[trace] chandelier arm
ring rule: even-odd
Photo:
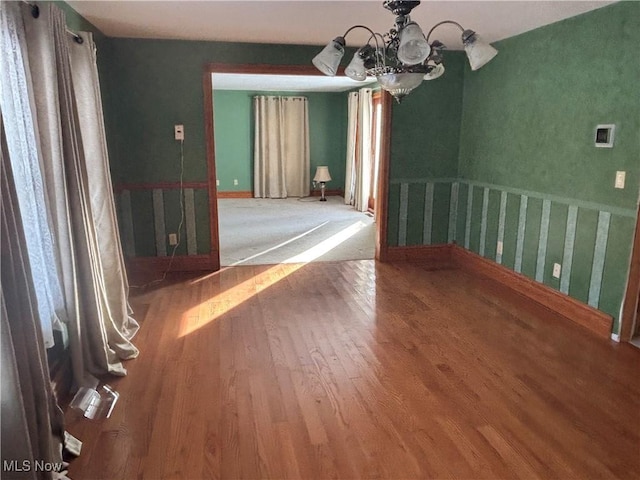
[[[376,47],[376,51],[380,49],[378,41],[378,38],[379,36],[382,41],[383,46],[384,48],[384,40],[381,34],[373,32],[372,32],[370,36],[367,41],[367,46],[371,40],[372,39],[374,40]]]
[[[384,38],[381,33],[374,33],[373,37],[376,42],[376,46],[378,50],[380,50],[379,45],[377,40],[378,36],[380,40],[382,45],[382,62],[383,66],[386,66],[386,47],[385,43]]]
[[[464,28],[457,22],[450,20],[447,20],[440,22],[433,26],[428,33],[426,39],[428,44],[431,35],[434,30],[438,27],[444,24],[452,24],[457,26],[460,30],[464,32]]]
[[[368,27],[363,25],[353,25],[344,33],[342,37],[344,38],[353,30],[357,28],[362,28],[366,30],[373,36],[377,35],[375,33],[375,32]]]
[[[376,46],[376,51],[381,51],[380,45],[378,41],[378,36],[382,42],[382,48],[383,64],[386,65],[386,49],[384,39],[381,34],[375,32],[368,27],[364,25],[353,25],[343,34],[342,38],[346,38],[347,35],[353,30],[357,28],[361,28],[367,30],[371,35],[368,40],[367,43],[373,38],[375,42]]]

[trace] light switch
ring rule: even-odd
[[[615,181],[615,185],[614,185],[616,189],[624,189],[625,185],[626,173],[625,171],[617,171],[616,174]]]

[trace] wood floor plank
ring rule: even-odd
[[[135,340],[141,357],[127,362],[128,377],[105,379],[122,395],[111,418],[90,422],[74,411],[66,412],[68,429],[84,442],[82,455],[70,464],[72,479],[139,479],[368,478],[463,478],[486,479],[537,478],[640,478],[640,349],[607,342],[488,280],[453,269],[430,270],[418,265],[354,261],[350,262],[233,267],[198,277],[180,277],[137,293],[131,300],[142,327]]]

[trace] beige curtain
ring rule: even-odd
[[[82,187],[82,196],[90,202],[85,211],[85,218],[91,218],[86,239],[92,250],[91,263],[96,281],[96,288],[102,313],[101,321],[106,337],[106,345],[101,335],[92,342],[83,342],[83,349],[102,346],[107,363],[103,360],[92,366],[91,371],[108,370],[112,373],[126,373],[118,360],[137,357],[138,351],[130,341],[140,327],[131,315],[132,311],[128,302],[129,288],[118,226],[112,185],[111,181],[96,57],[96,48],[91,33],[82,32],[83,43],[79,44],[70,35],[66,37],[69,49],[73,84],[85,164],[78,163],[80,171],[86,174]]]
[[[308,196],[310,191],[310,167],[308,101],[305,97],[256,96],[254,100],[255,132],[254,143],[254,197],[259,198],[279,198]]]
[[[371,184],[371,168],[373,160],[372,143],[372,125],[373,115],[372,89],[362,89],[359,91],[358,114],[358,146],[356,158],[356,176],[354,198],[354,209],[361,211],[367,211],[368,207],[368,201]]]
[[[1,280],[0,297],[0,366],[2,382],[1,394],[1,433],[3,478],[36,479],[52,478],[52,473],[33,469],[25,472],[23,461],[28,461],[32,468],[35,461],[62,463],[62,444],[64,432],[63,415],[56,403],[49,378],[49,371],[41,327],[38,317],[37,302],[28,259],[25,249],[26,244],[5,139],[5,134],[0,121],[2,148],[0,152],[0,190],[1,194],[0,225]]]
[[[94,386],[97,380],[92,375],[108,373],[123,375],[127,373],[120,360],[137,357],[138,351],[130,341],[139,326],[130,316],[127,300],[127,286],[114,210],[104,135],[101,106],[95,61],[95,47],[90,35],[83,33],[84,43],[79,46],[66,31],[63,12],[53,3],[40,3],[40,16],[33,19],[29,6],[20,4],[26,39],[18,45],[26,54],[24,80],[15,91],[3,92],[2,98],[31,98],[31,105],[26,103],[12,113],[20,119],[32,118],[36,145],[41,167],[40,172],[51,231],[55,240],[55,264],[51,271],[57,271],[64,299],[65,315],[75,380],[78,386]],[[22,165],[21,149],[14,145],[17,155],[11,157],[12,165]],[[10,151],[14,140],[7,131]]]
[[[374,158],[372,144],[373,102],[372,89],[360,89],[359,92],[350,93],[348,101],[348,123],[347,156],[345,180],[345,203],[353,205],[356,210],[367,211],[372,179],[371,174]]]
[[[344,195],[345,204],[349,205],[353,205],[355,201],[356,163],[356,155],[358,124],[358,112],[359,96],[358,92],[350,92],[348,98],[348,114],[347,137],[347,147]]]

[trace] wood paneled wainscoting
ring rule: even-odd
[[[135,340],[141,351],[139,358],[126,363],[129,376],[108,380],[122,395],[110,419],[91,422],[68,410],[67,429],[84,442],[82,455],[70,464],[71,478],[190,478],[468,478],[481,479],[546,478],[638,478],[640,474],[640,384],[636,381],[640,360],[640,351],[629,345],[607,341],[493,281],[463,269],[400,262],[382,263],[368,261],[231,267],[215,273],[180,279],[131,299],[142,325]]]
[[[466,259],[484,258],[534,280],[530,285],[534,290],[541,284],[577,300],[614,318],[615,334],[620,333],[623,340],[628,340],[638,289],[638,281],[630,282],[625,293],[623,278],[629,267],[629,250],[638,213],[637,209],[587,201],[461,178],[423,178],[397,179],[391,180],[389,196],[389,237],[391,245],[397,245],[405,252],[414,245],[435,247],[444,244],[455,244],[477,254]],[[625,303],[624,313],[620,316],[620,307],[624,296],[631,300]],[[391,254],[397,248],[389,246]]]
[[[114,189],[118,210],[123,250],[125,254],[129,278],[134,282],[143,282],[157,277],[167,271],[212,271],[219,268],[219,259],[216,246],[211,244],[208,187],[208,181],[190,181],[188,182],[170,182],[119,184]],[[179,233],[180,243],[176,249],[169,242],[169,233]],[[180,196],[181,189],[183,193],[182,200]]]

